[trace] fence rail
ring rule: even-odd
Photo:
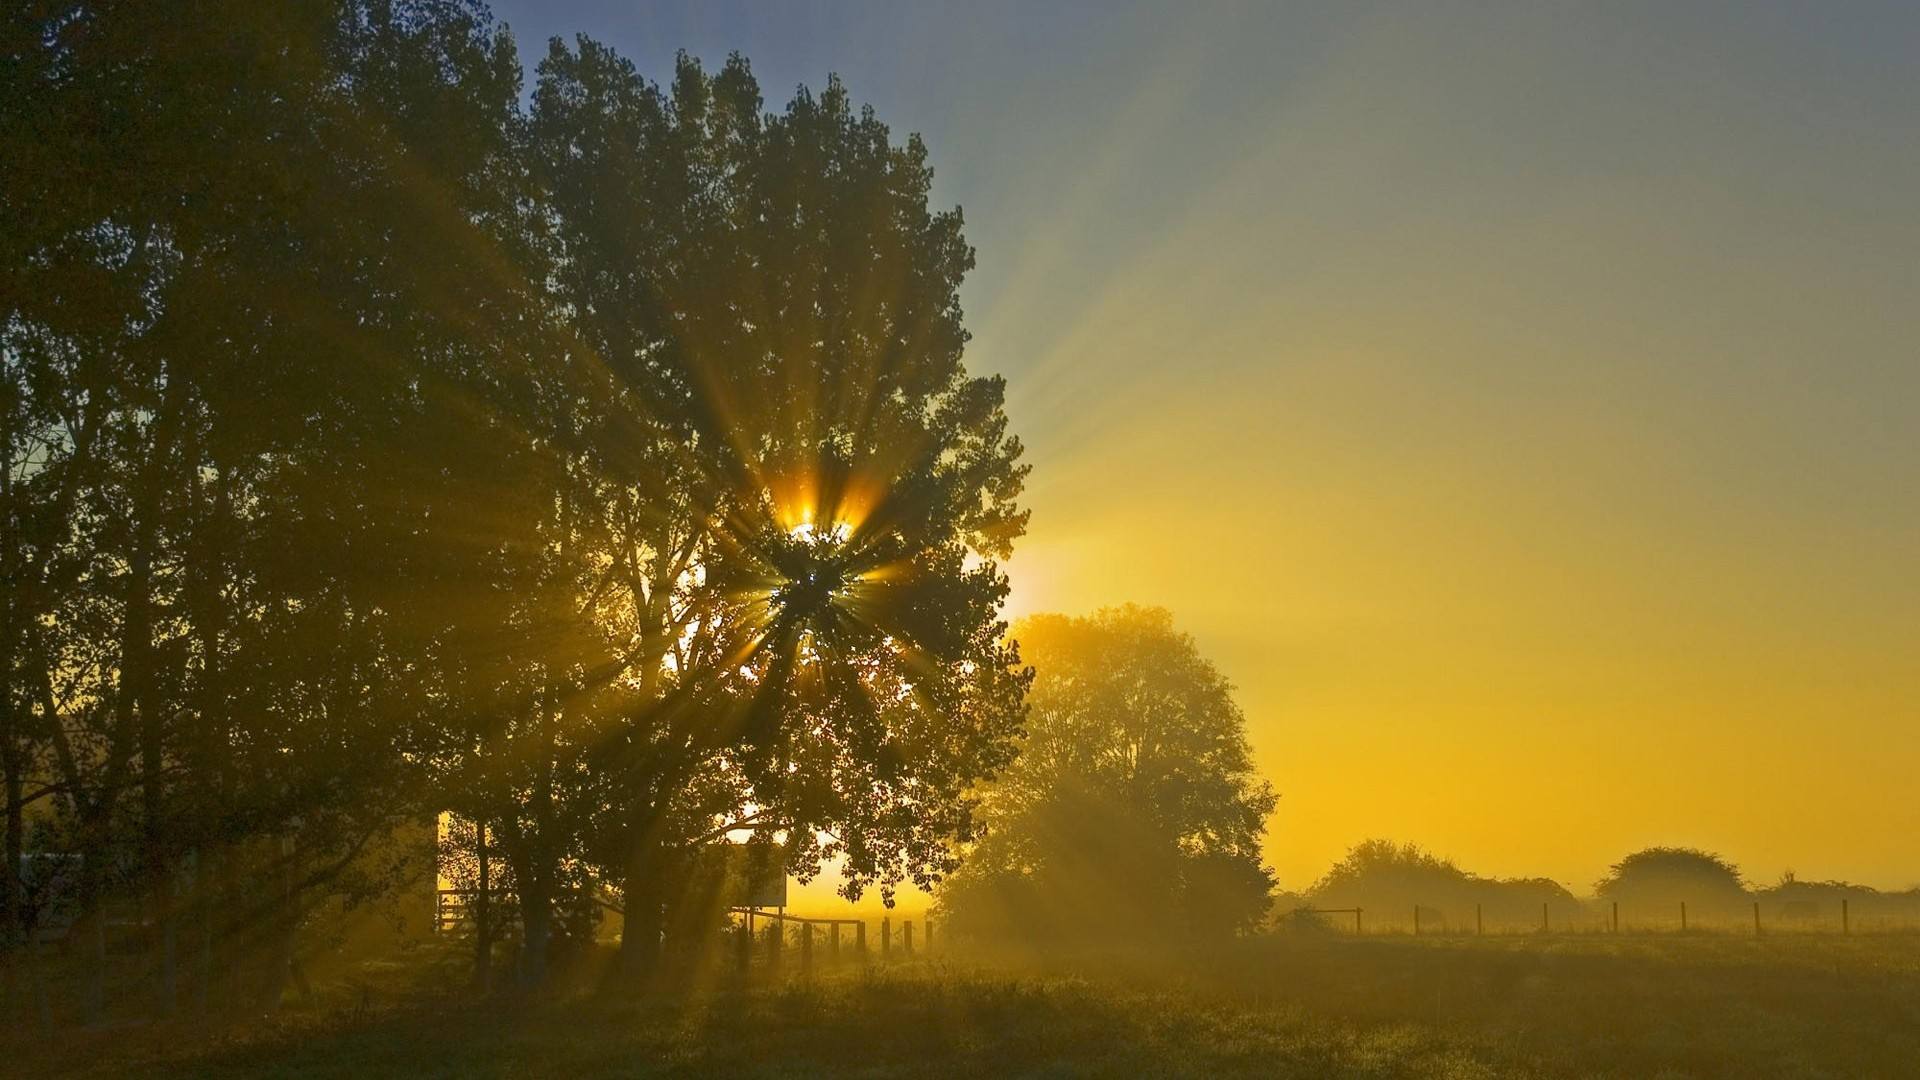
[[[1630,905],[1624,909],[1620,901],[1607,901],[1604,907],[1542,904],[1535,922],[1515,917],[1513,907],[1506,906],[1501,919],[1490,927],[1492,933],[1661,933],[1665,932],[1738,933],[1759,937],[1771,933],[1835,933],[1848,936],[1857,930],[1892,931],[1920,929],[1920,909],[1879,913],[1863,917],[1854,907],[1851,898],[1843,897],[1825,908],[1805,908],[1792,903],[1769,904],[1758,900],[1736,904],[1720,903],[1704,909],[1687,901],[1674,901],[1670,906]],[[1350,930],[1354,935],[1410,933],[1414,936],[1488,934],[1490,928],[1484,903],[1474,903],[1470,921],[1465,920],[1458,904],[1446,909],[1425,903],[1395,905],[1336,907],[1300,907],[1282,915],[1320,919],[1325,916],[1351,916]]]
[[[867,938],[870,920],[861,918],[800,916],[778,908],[742,907],[727,908],[736,921],[725,931],[735,939],[739,967],[746,971],[758,951],[770,967],[781,967],[786,953],[798,951],[802,973],[813,970],[815,941],[823,942],[829,963],[838,963],[846,951],[856,959],[872,960]],[[918,926],[922,934],[916,945],[915,920],[902,918],[897,925],[890,915],[878,919],[878,958],[891,960],[897,947],[903,957],[932,953],[935,941],[933,920],[923,915]],[[458,928],[472,919],[479,890],[472,888],[438,888],[435,899],[434,928],[440,933]],[[486,890],[495,934],[518,925],[518,908],[513,891],[505,887]],[[753,946],[757,936],[763,943],[759,951]]]
[[[825,941],[829,964],[842,960],[842,928],[851,927],[853,931],[850,947],[854,958],[865,963],[874,959],[867,942],[869,920],[858,918],[807,917],[788,914],[782,909],[738,907],[729,910],[740,920],[730,932],[735,935],[737,966],[743,974],[753,966],[755,922],[763,920],[769,923],[764,936],[765,963],[771,968],[779,969],[787,952],[798,951],[801,974],[810,974],[814,967],[814,948],[816,939]],[[896,931],[891,915],[878,919],[879,960],[892,960],[896,942],[903,956],[912,957],[916,953],[914,920],[902,919]],[[920,952],[929,954],[934,948],[933,920],[923,916]]]

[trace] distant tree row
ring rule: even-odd
[[[1415,906],[1432,929],[1473,927],[1477,915],[1488,925],[1540,925],[1543,904],[1554,924],[1611,913],[1610,907],[1596,908],[1562,884],[1547,878],[1490,878],[1475,874],[1414,844],[1375,839],[1357,844],[1305,893],[1285,898],[1294,908],[1364,908],[1377,926],[1410,923]],[[1603,905],[1620,904],[1624,919],[1671,921],[1683,901],[1697,920],[1746,919],[1757,900],[1770,919],[1838,918],[1840,898],[1848,898],[1856,915],[1897,917],[1909,920],[1920,917],[1920,891],[1890,894],[1845,882],[1806,882],[1788,872],[1773,886],[1747,884],[1736,865],[1714,853],[1688,847],[1652,847],[1625,856],[1593,885],[1593,899]]]
[[[927,150],[853,105],[837,80],[769,113],[744,58],[711,73],[684,56],[664,87],[594,41],[552,42],[527,100],[511,38],[472,0],[305,0],[184,5],[72,0],[7,8],[0,85],[0,572],[0,761],[6,795],[0,941],[17,950],[63,887],[80,914],[72,939],[100,952],[109,904],[138,909],[161,1009],[264,956],[259,985],[224,991],[276,997],[303,917],[327,894],[379,884],[365,853],[396,824],[450,809],[484,832],[520,910],[526,978],[541,979],[556,918],[597,896],[625,907],[628,970],[649,971],[697,848],[732,831],[786,840],[795,873],[839,860],[850,892],[941,877],[974,829],[969,788],[1011,759],[1026,677],[998,615],[1008,585],[997,565],[1023,530],[1021,445],[1007,431],[1001,381],[967,374],[958,286],[974,260],[956,211],[930,211]]]
[[[1495,924],[1539,925],[1544,904],[1551,915],[1564,919],[1584,907],[1566,887],[1548,878],[1487,878],[1464,870],[1450,860],[1413,845],[1372,838],[1356,845],[1302,896],[1293,898],[1294,905],[1334,909],[1363,908],[1377,926],[1410,922],[1414,908],[1419,906],[1423,922],[1432,927],[1474,927],[1477,908],[1483,920]]]

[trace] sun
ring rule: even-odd
[[[772,608],[791,621],[809,627],[831,617],[834,608],[861,578],[849,541],[853,529],[844,521],[819,526],[811,521],[803,521],[788,530],[785,542],[770,554],[779,579],[769,595]]]
[[[817,526],[809,519],[804,519],[800,522],[790,527],[788,531],[789,536],[810,544],[818,540],[844,544],[852,535],[852,525],[845,521],[836,521],[824,527]]]

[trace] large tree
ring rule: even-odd
[[[167,6],[69,0],[5,12],[0,191],[0,522],[4,522],[0,740],[7,818],[0,939],[11,948],[37,910],[18,858],[30,845],[76,855],[84,937],[103,971],[105,904],[136,899],[151,927],[159,1005],[173,1004],[180,934],[197,936],[203,989],[246,948],[285,975],[304,912],[395,822],[449,807],[486,829],[521,909],[525,974],[541,977],[556,914],[625,892],[634,958],[644,961],[696,851],[736,826],[782,842],[796,873],[841,861],[850,890],[937,878],[970,832],[970,788],[1009,757],[1025,679],[999,618],[1024,469],[1001,407],[1002,383],[966,372],[958,286],[973,262],[956,211],[930,210],[926,149],[854,108],[836,80],[768,114],[744,59],[710,75],[683,57],[667,92],[591,41],[550,50],[529,111],[511,41],[476,0],[308,0]]]
[[[1163,610],[1126,606],[1079,618],[1045,614],[1021,621],[1013,631],[1035,672],[1027,730],[1016,762],[984,791],[985,838],[969,850],[962,870],[940,894],[940,905],[957,932],[986,936],[1054,940],[1115,933],[1158,937],[1231,933],[1251,927],[1267,910],[1273,878],[1261,861],[1260,843],[1276,797],[1254,769],[1244,721],[1226,680]]]
[[[284,5],[213,3],[183,9],[78,0],[8,11],[6,160],[5,293],[0,296],[0,354],[6,361],[7,768],[10,845],[27,803],[50,800],[46,846],[80,855],[80,907],[97,960],[104,960],[99,910],[113,892],[137,896],[154,931],[160,1007],[172,1006],[183,904],[200,930],[202,989],[214,978],[213,939],[260,945],[281,973],[308,898],[399,816],[423,811],[421,763],[437,708],[419,671],[451,633],[447,616],[495,574],[510,537],[475,518],[525,505],[532,445],[519,398],[545,317],[540,275],[521,272],[529,202],[512,162],[519,65],[477,5],[314,0]]]
[[[748,64],[736,55],[714,76],[683,55],[670,88],[661,90],[606,48],[583,37],[573,49],[555,41],[541,67],[532,118],[536,156],[561,241],[557,291],[579,338],[574,360],[600,388],[579,410],[597,550],[580,587],[617,663],[584,675],[623,684],[626,694],[597,737],[599,827],[590,854],[625,892],[630,968],[644,969],[697,848],[742,825],[785,838],[798,874],[836,859],[852,893],[913,878],[927,883],[951,866],[950,844],[969,835],[968,787],[1007,759],[1023,682],[997,616],[1007,585],[996,564],[1022,529],[1020,443],[1007,434],[1000,381],[966,374],[957,287],[972,263],[957,211],[931,212],[926,151],[916,138],[898,146],[870,110],[855,112],[837,80],[817,97],[803,89],[780,114],[765,114]]]

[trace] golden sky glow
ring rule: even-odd
[[[1017,611],[1081,611],[1125,601],[1165,605],[1239,687],[1259,759],[1283,796],[1268,847],[1284,887],[1304,887],[1349,844],[1372,835],[1420,841],[1483,873],[1553,875],[1583,893],[1613,859],[1643,844],[1686,843],[1717,849],[1763,881],[1785,870],[1905,888],[1920,875],[1920,211],[1920,93],[1911,74],[1920,19],[1892,8],[1844,20],[1818,8],[1420,8],[1396,18],[1347,6],[1177,13],[1063,5],[1043,15],[705,8],[692,14],[609,3],[546,15],[500,4],[524,44],[579,26],[663,72],[672,47],[748,53],[769,92],[836,70],[899,131],[924,131],[939,172],[934,201],[963,204],[981,264],[967,291],[972,369],[1006,374],[1014,427],[1030,447],[1032,529],[1013,562]]]

